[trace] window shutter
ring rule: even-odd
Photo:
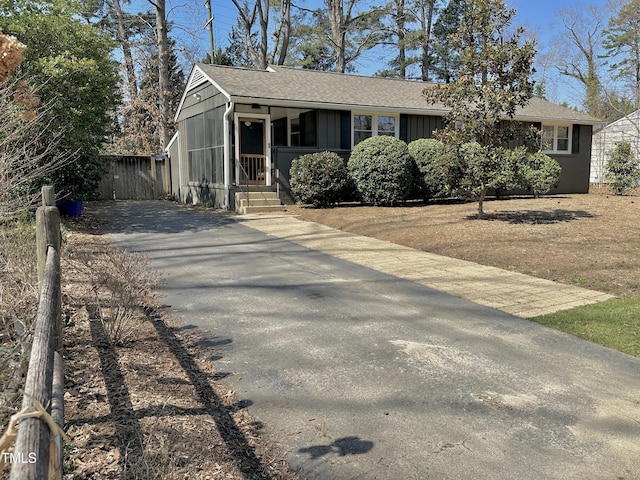
[[[403,141],[408,143],[408,115],[406,114],[400,114],[399,136],[399,139]]]
[[[351,111],[342,111],[341,114],[341,129],[340,148],[342,149],[349,150],[351,146]]]
[[[581,126],[577,124],[573,124],[572,139],[572,151],[571,153],[575,154],[579,154],[580,134]]]

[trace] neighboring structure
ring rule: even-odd
[[[608,159],[607,153],[614,149],[617,143],[623,141],[629,142],[636,157],[640,154],[640,109],[603,127],[595,129],[593,134],[591,164],[590,183],[602,184],[604,180],[605,169]]]
[[[391,135],[408,142],[421,138],[430,138],[435,130],[443,126],[442,118],[447,110],[441,105],[429,105],[423,97],[424,83],[272,66],[263,71],[202,64],[196,64],[192,70],[176,116],[178,131],[167,148],[171,161],[172,195],[181,202],[206,203],[219,208],[234,209],[239,199],[253,190],[278,190],[281,199],[287,203],[287,184],[291,162],[300,155],[316,151],[332,150],[346,159],[355,144],[372,135]],[[534,124],[541,129],[544,151],[561,163],[563,173],[557,193],[588,193],[592,128],[599,121],[587,115],[533,97],[526,107],[517,112],[515,119]]]

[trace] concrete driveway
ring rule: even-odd
[[[640,360],[531,323],[524,319],[323,253],[254,229],[233,218],[162,202],[128,202],[112,205],[120,219],[110,237],[113,242],[130,249],[147,252],[154,267],[168,277],[161,294],[184,324],[198,327],[218,371],[231,373],[226,380],[262,424],[265,432],[287,452],[289,462],[305,478],[336,479],[640,479]]]

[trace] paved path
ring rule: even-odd
[[[264,426],[264,433],[282,449],[303,478],[330,480],[489,479],[493,480],[640,479],[640,363],[638,359],[559,333],[518,317],[264,233],[269,224],[277,225],[285,220],[223,218],[207,212],[160,202],[130,202],[111,205],[120,221],[110,239],[130,249],[147,252],[155,268],[168,276],[162,295],[187,328],[197,327],[216,367],[250,411]],[[355,250],[356,238],[326,232],[341,244],[333,250]]]
[[[250,227],[348,261],[392,275],[522,317],[527,318],[611,299],[611,295],[478,264],[413,249],[373,238],[352,234],[311,222],[301,221],[289,216],[264,216],[256,215],[241,217],[241,222]]]

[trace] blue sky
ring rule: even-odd
[[[539,50],[543,50],[561,32],[556,13],[561,9],[576,5],[586,6],[586,3],[573,0],[506,0],[507,6],[516,9],[516,25],[522,25],[538,39]],[[207,12],[202,0],[167,0],[169,17],[177,26],[173,33],[179,36],[185,50],[197,51],[196,58],[184,58],[185,66],[201,59],[209,49],[209,39],[208,32],[202,28],[207,18]],[[229,32],[232,26],[236,24],[236,10],[231,0],[211,0],[214,12],[214,26],[216,46],[226,47]],[[553,76],[548,83],[547,94],[550,100],[560,103],[565,101],[572,105],[579,104],[582,93],[580,86],[566,78]],[[376,71],[385,68],[385,53],[377,51],[363,56],[356,66],[356,74],[371,75]],[[149,3],[144,0],[134,0],[126,8],[133,12],[149,9]],[[318,0],[298,0],[294,3],[310,8],[322,2]],[[607,0],[593,0],[588,3],[596,5],[604,10]],[[441,4],[446,2],[441,0]]]

